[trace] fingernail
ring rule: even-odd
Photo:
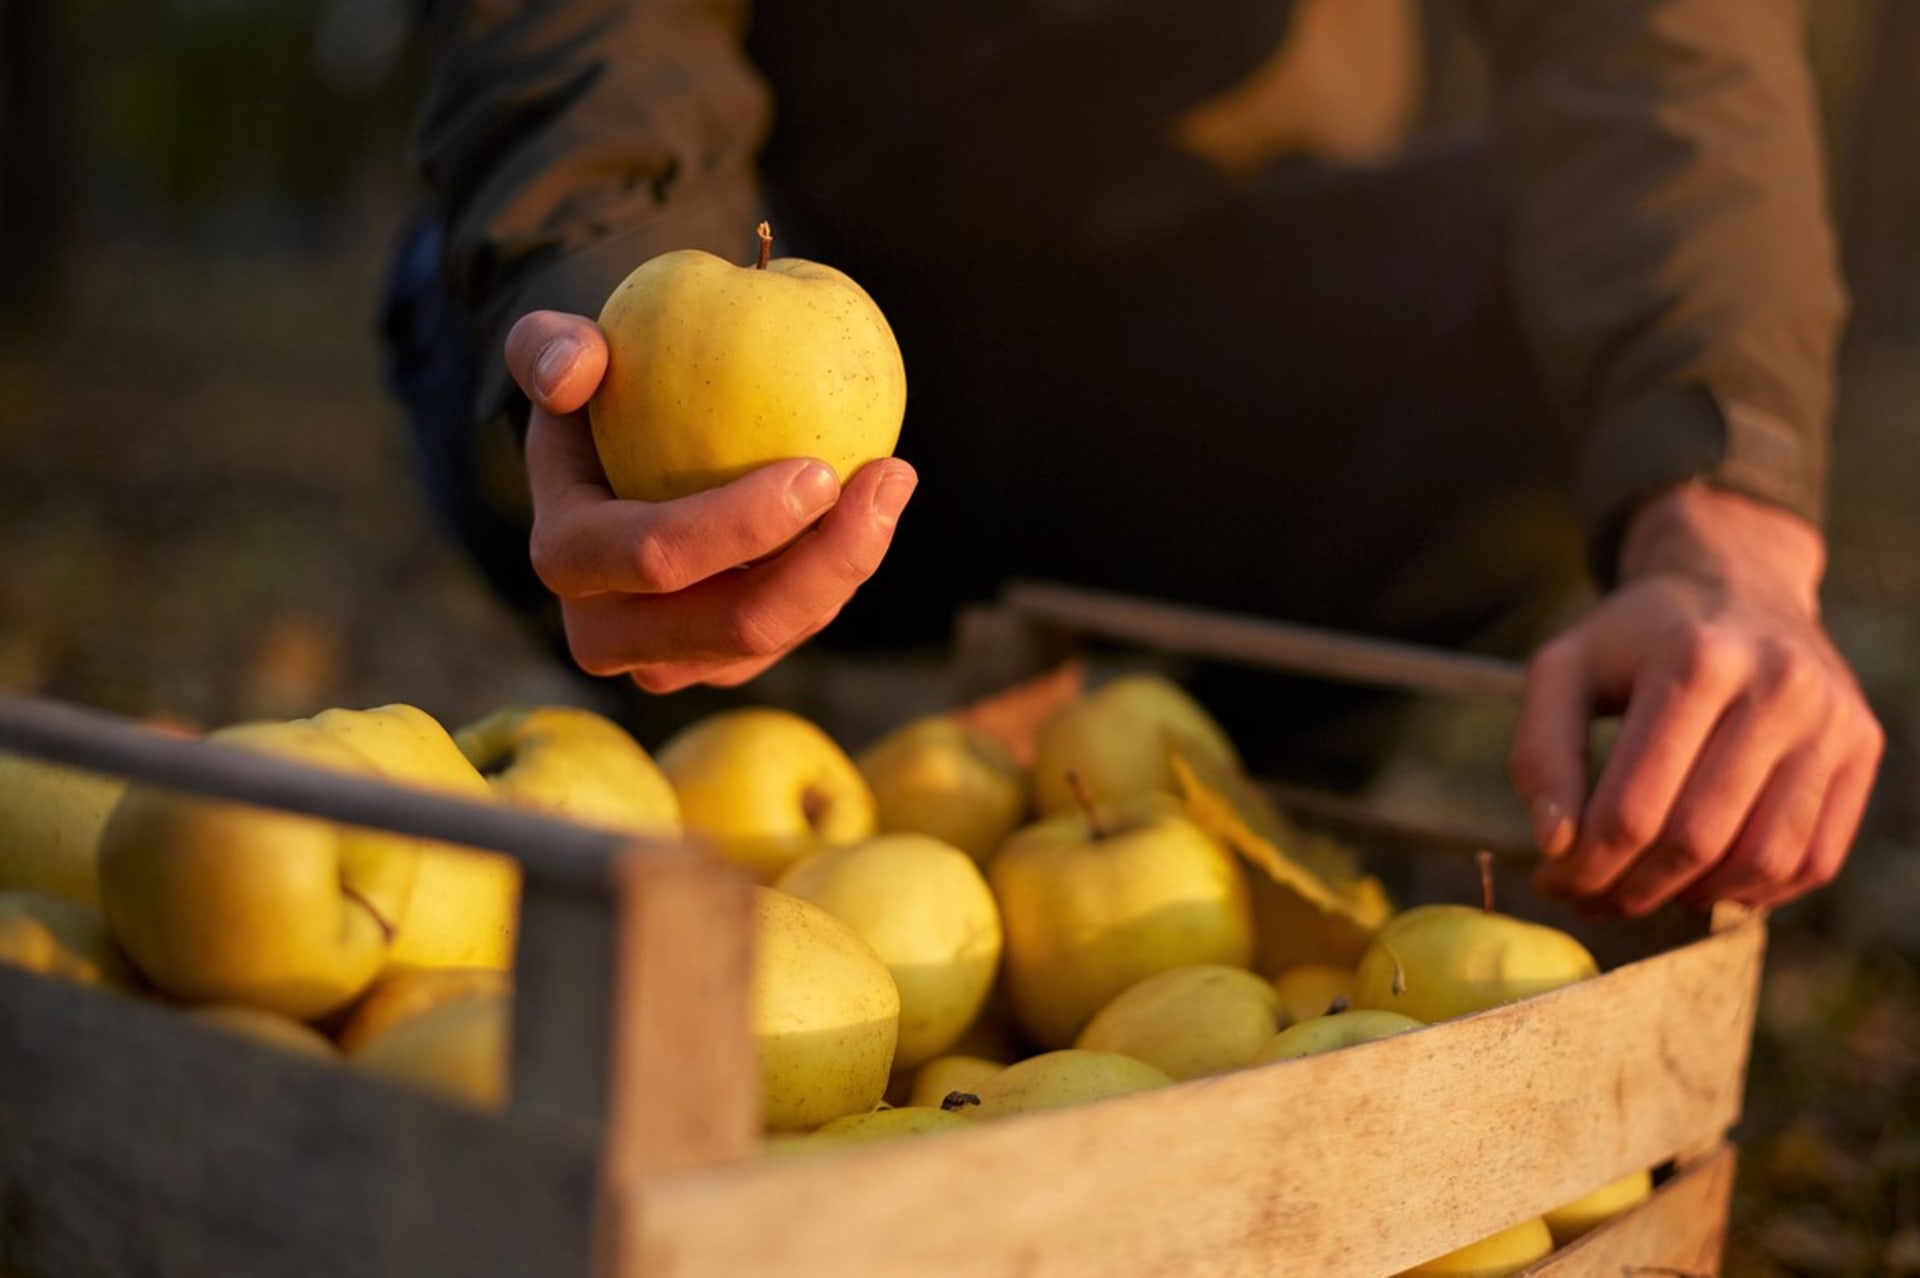
[[[875,520],[887,528],[896,524],[901,513],[917,486],[917,475],[903,470],[894,470],[883,477],[874,496],[873,508]]]
[[[580,343],[571,338],[561,337],[550,342],[537,359],[534,374],[535,389],[541,396],[550,396],[556,392],[581,350]]]
[[[1565,810],[1560,803],[1548,796],[1543,795],[1535,799],[1530,808],[1531,822],[1536,845],[1548,858],[1557,858],[1565,854],[1572,842],[1572,827]]]
[[[785,496],[788,507],[797,518],[809,522],[828,510],[838,498],[840,487],[832,469],[823,463],[814,462],[800,469],[790,480]]]

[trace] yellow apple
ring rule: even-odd
[[[1002,946],[1002,926],[994,895],[973,859],[951,845],[923,834],[881,835],[849,847],[822,849],[795,862],[774,883],[780,890],[817,905],[845,923],[873,948],[892,974],[899,992],[900,1024],[894,1066],[908,1069],[948,1049],[978,1017],[997,975]]]
[[[769,883],[798,858],[819,848],[860,842],[875,833],[874,801],[866,783],[842,747],[818,726],[796,713],[769,707],[747,707],[717,712],[682,728],[655,755],[678,799],[686,830],[710,839],[721,855]]]
[[[397,924],[408,908],[421,858],[418,843],[302,816],[135,784],[129,788],[102,832],[99,866],[103,913],[122,948],[154,986],[187,1002],[242,1003],[306,1020],[339,1008],[362,991],[389,958]],[[373,763],[348,744],[304,722],[241,724],[210,734],[214,744],[275,755],[305,765],[367,776],[379,775]]]
[[[390,957],[393,964],[416,967],[511,967],[517,923],[520,882],[517,863],[505,855],[422,841],[416,890],[399,922]],[[438,721],[414,706],[395,704],[366,710],[329,709],[304,722],[360,751],[390,781],[466,799],[492,801],[492,789]]]
[[[497,968],[478,967],[474,968],[396,968],[385,971],[347,1011],[333,1037],[341,1051],[350,1054],[391,1027],[420,1014],[439,1004],[474,994],[510,995],[512,976]]]
[[[1481,908],[1455,904],[1430,904],[1409,908],[1385,922],[1368,944],[1355,973],[1353,1006],[1398,1011],[1427,1023],[1460,1017],[1596,976],[1598,964],[1582,944],[1565,931]]]
[[[936,1057],[925,1062],[914,1073],[905,1104],[910,1107],[937,1106],[953,1092],[974,1093],[980,1084],[1006,1067],[1006,1062],[968,1055],[950,1054]]]
[[[1119,1053],[1152,1064],[1177,1081],[1229,1072],[1243,1067],[1279,1030],[1279,998],[1270,983],[1246,969],[1215,964],[1197,964],[1168,969],[1129,986],[1097,1011],[1075,1041],[1075,1047]]]
[[[1402,1271],[1398,1278],[1505,1278],[1527,1269],[1554,1252],[1554,1241],[1543,1220],[1536,1218],[1528,1220],[1457,1250]]]
[[[1353,997],[1354,976],[1351,969],[1331,964],[1305,963],[1288,967],[1273,978],[1273,986],[1280,1001],[1283,1027],[1327,1014],[1339,999],[1350,1005]]]
[[[869,1112],[846,1115],[828,1122],[810,1133],[806,1139],[809,1146],[853,1145],[966,1127],[970,1125],[965,1118],[934,1105],[884,1108]]]
[[[395,1082],[488,1109],[503,1108],[509,1096],[512,996],[498,992],[477,992],[450,999],[393,1024],[359,1044],[347,1057],[354,1067]]]
[[[138,980],[112,936],[101,912],[92,905],[42,891],[0,890],[0,963],[75,983],[131,991],[138,989]]]
[[[1024,1113],[1083,1104],[1169,1085],[1174,1080],[1150,1064],[1117,1053],[1069,1048],[1043,1053],[1014,1063],[979,1084],[973,1093],[978,1103],[957,1102],[954,1111],[970,1118],[989,1121]]]
[[[884,833],[918,833],[934,836],[959,848],[984,865],[1008,835],[1023,822],[1027,809],[1026,769],[992,736],[943,715],[929,715],[904,723],[855,755],[855,762],[875,797],[878,829]]]
[[[1544,1219],[1557,1245],[1564,1246],[1646,1200],[1652,1193],[1652,1177],[1648,1170],[1642,1169],[1604,1185],[1546,1213]]]
[[[855,281],[832,267],[802,259],[768,259],[769,232],[763,223],[760,263],[742,267],[700,250],[668,251],[641,264],[610,294],[598,318],[608,346],[608,369],[587,408],[596,447],[614,493],[623,498],[661,502],[721,485],[763,465],[794,456],[817,457],[832,466],[843,483],[866,462],[889,455],[898,441],[905,407],[906,377],[897,341],[879,307]]]
[[[880,957],[849,927],[818,906],[770,887],[755,889],[751,1016],[763,1087],[763,1127],[770,1132],[809,1131],[843,1115],[872,1111],[881,1101],[891,1073],[899,1027],[900,999],[894,980]]]
[[[1257,1066],[1334,1051],[1421,1028],[1422,1023],[1400,1013],[1375,1010],[1355,1010],[1330,1013],[1300,1021],[1279,1031],[1253,1054],[1248,1065]]]
[[[563,705],[502,708],[453,733],[460,750],[488,781],[495,795],[507,803],[586,824],[642,836],[674,836],[680,831],[679,805],[669,782],[647,751],[618,723],[587,709]]]
[[[126,788],[125,779],[91,773],[25,756],[0,753],[0,888],[38,891],[94,905],[98,904],[97,857],[100,833],[112,808]]]
[[[311,1026],[281,1014],[247,1006],[227,1004],[206,1004],[187,1009],[185,1015],[196,1022],[288,1052],[318,1060],[340,1061],[340,1053],[331,1041]]]
[[[1070,774],[1075,774],[1096,802],[1109,802],[1151,792],[1179,794],[1179,784],[1169,759],[1174,748],[1238,769],[1238,753],[1214,717],[1181,686],[1160,674],[1140,673],[1117,677],[1064,704],[1044,721],[1036,734],[1031,772],[1035,802],[1043,815],[1074,810],[1079,802]]]
[[[1086,814],[1071,813],[1035,822],[1014,833],[988,867],[988,878],[1001,906],[1005,936],[1005,984],[1017,1022],[1042,1049],[1070,1046],[1095,1012],[1124,989],[1157,972],[1190,964],[1248,965],[1254,942],[1246,882],[1234,856],[1185,815],[1177,800],[1151,793]]]

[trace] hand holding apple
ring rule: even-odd
[[[558,597],[572,656],[589,674],[628,675],[648,691],[667,692],[697,684],[736,685],[757,676],[827,624],[880,563],[918,478],[907,462],[887,457],[869,463],[841,485],[829,463],[803,455],[772,462],[706,492],[659,503],[616,498],[594,444],[585,408],[609,367],[607,341],[591,319],[552,312],[534,312],[516,323],[505,344],[508,369],[531,402],[525,453],[533,509],[532,564],[545,585]]]

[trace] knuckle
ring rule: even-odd
[[[1743,663],[1743,646],[1738,636],[1721,624],[1709,622],[1683,627],[1673,643],[1675,675],[1683,685],[1696,686],[1722,682]]]
[[[570,575],[568,563],[557,539],[547,524],[536,521],[529,540],[529,554],[530,564],[536,576],[545,587],[557,595],[566,595]]]
[[[569,651],[575,664],[588,675],[602,678],[615,676],[624,672],[625,666],[615,655],[599,644],[577,636],[569,635]]]
[[[759,658],[777,656],[786,649],[789,639],[786,629],[775,621],[770,609],[763,606],[744,606],[735,610],[726,618],[724,633],[728,649],[742,657]]]
[[[1722,849],[1716,845],[1714,834],[1696,817],[1684,816],[1671,823],[1661,839],[1663,855],[1674,867],[1686,870],[1698,870],[1713,864]]]
[[[657,527],[642,533],[633,547],[631,564],[640,590],[647,593],[673,593],[690,583],[685,560],[675,539]]]
[[[1660,833],[1660,815],[1649,803],[1629,795],[1595,814],[1595,827],[1602,842],[1611,846],[1636,850],[1648,847]]]

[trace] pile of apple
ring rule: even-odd
[[[1130,674],[1064,701],[1039,724],[1024,763],[995,737],[959,717],[931,716],[904,723],[854,755],[808,719],[771,707],[725,711],[691,725],[650,753],[618,724],[577,707],[509,708],[452,732],[413,706],[329,710],[304,720],[236,725],[210,734],[217,743],[638,834],[691,834],[757,881],[753,1029],[761,1063],[766,1147],[779,1153],[967,1126],[1339,1049],[1530,996],[1596,974],[1595,960],[1571,935],[1477,905],[1428,903],[1391,914],[1375,927],[1356,963],[1302,962],[1263,971],[1249,867],[1182,797],[1181,761],[1237,771],[1236,749],[1208,713],[1171,680]],[[485,1106],[506,1098],[518,874],[510,859],[102,778],[0,755],[0,961],[161,999],[199,1020]],[[1651,1179],[1643,1172],[1479,1245],[1467,1272],[1508,1272],[1645,1197]]]
[[[520,886],[517,864],[503,856],[125,782],[17,756],[0,755],[0,960],[52,976],[151,997],[207,1024],[485,1106],[501,1105],[507,1093],[513,958]],[[211,743],[460,797],[527,807],[596,826],[644,835],[678,834],[676,797],[652,758],[621,726],[575,707],[506,708],[452,733],[415,706],[391,705],[368,710],[331,709],[304,719],[238,724],[209,734]]]

